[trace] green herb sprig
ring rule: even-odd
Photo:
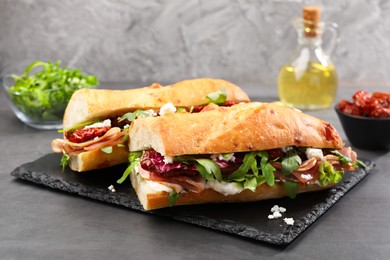
[[[129,163],[129,165],[123,174],[121,178],[117,180],[118,185],[119,184],[122,184],[126,179],[135,167],[137,167],[140,163],[140,162],[142,155],[142,151],[137,151],[135,152],[130,152],[128,157],[130,165]]]
[[[241,184],[245,188],[254,191],[256,190],[256,188],[266,182],[270,187],[274,186],[275,179],[274,172],[276,170],[269,162],[269,156],[267,152],[263,151],[257,152],[250,152],[245,155],[243,161],[242,165],[234,172],[227,177],[230,182],[235,182]],[[256,159],[260,157],[260,162]],[[251,169],[252,173],[249,172]]]
[[[215,92],[209,93],[206,97],[208,100],[207,104],[212,103],[219,105],[224,104],[226,100],[227,96],[227,94],[225,88],[223,88],[220,90]]]
[[[201,158],[203,159],[193,157],[191,156],[179,156],[175,157],[175,162],[181,162],[186,164],[195,165],[197,169],[201,175],[204,179],[209,180],[213,178],[217,179],[218,181],[222,181],[222,177],[221,170],[219,167],[213,160],[209,159]]]
[[[66,167],[67,166],[69,165],[71,157],[69,155],[65,154],[63,154],[61,158],[60,165],[62,169],[62,171],[63,173]]]
[[[148,111],[141,110],[137,110],[133,112],[129,112],[125,114],[121,117],[119,118],[118,122],[123,122],[121,121],[128,120],[130,122],[134,121],[136,118],[141,117],[150,117],[152,116],[150,112]]]

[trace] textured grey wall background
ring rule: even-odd
[[[149,84],[153,82],[170,83],[187,78],[206,76],[224,78],[237,83],[248,84],[271,88],[276,86],[276,80],[279,68],[295,45],[296,35],[289,22],[294,18],[301,15],[302,7],[308,3],[322,6],[322,20],[337,22],[341,31],[341,40],[332,60],[337,68],[341,85],[390,85],[390,0],[360,0],[314,1],[292,0],[236,0],[190,1],[136,0],[129,1],[97,0],[66,0],[62,1],[42,0],[0,0],[0,74],[19,71],[34,60],[62,60],[64,64],[83,68],[96,74],[104,82],[130,82],[137,86]]]

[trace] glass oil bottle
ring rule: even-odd
[[[302,110],[314,110],[328,108],[333,102],[337,92],[338,83],[336,70],[329,57],[333,50],[338,40],[338,32],[336,24],[325,24],[320,22],[320,8],[308,6],[303,9],[303,19],[296,19],[293,24],[298,33],[298,46],[291,60],[280,69],[278,80],[278,91],[280,99],[285,105],[292,106]],[[327,52],[322,49],[322,34],[325,29],[329,29],[332,33],[332,37],[328,45]]]

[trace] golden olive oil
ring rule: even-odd
[[[317,62],[308,62],[306,69],[302,72],[301,72],[290,65],[284,65],[281,69],[278,78],[278,90],[281,101],[286,104],[304,110],[311,110],[327,108],[331,105],[336,95],[338,82],[337,81],[337,74],[334,66],[330,63],[325,66]]]

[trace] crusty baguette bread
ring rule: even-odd
[[[113,146],[113,149],[111,153],[105,153],[100,150],[101,149],[81,153],[75,156],[71,157],[69,165],[73,171],[82,172],[98,169],[105,168],[116,165],[128,162],[128,151],[126,147],[121,147]]]
[[[224,195],[212,189],[206,189],[199,193],[189,192],[181,193],[179,197],[175,202],[175,206],[182,205],[186,205],[210,203],[239,202],[248,202],[279,198],[287,196],[287,195],[282,182],[275,182],[275,186],[271,187],[266,184],[261,185],[257,187],[256,191],[253,192],[247,189],[242,191],[243,192],[233,195]],[[156,191],[150,188],[147,183],[140,178],[138,174],[137,175],[134,170],[131,174],[131,182],[139,200],[145,210],[150,210],[168,207],[170,206],[169,201],[169,193],[166,191]],[[334,184],[322,187],[314,184],[304,184],[300,183],[298,186],[298,193],[310,192],[322,190],[332,187]]]
[[[248,103],[239,104],[229,108],[220,108],[216,110],[194,114],[168,114],[164,116],[153,118],[140,118],[131,125],[129,132],[130,141],[129,146],[129,151],[137,151],[152,148],[163,155],[170,156],[197,154],[209,154],[265,150],[289,146],[293,146],[337,149],[343,147],[343,141],[335,129],[328,123],[319,119],[303,113],[295,109],[270,103]]]
[[[227,81],[219,79],[202,78],[196,79],[186,80],[164,87],[158,84],[153,84],[148,87],[135,89],[121,90],[85,89],[81,89],[75,92],[69,102],[64,115],[63,124],[64,129],[74,126],[76,124],[91,121],[97,119],[113,118],[138,109],[153,109],[157,111],[164,105],[169,102],[179,107],[181,106],[186,107],[201,105],[207,102],[206,96],[211,93],[225,88],[227,96],[226,101],[243,102],[249,102],[248,96],[237,86]],[[82,172],[116,165],[128,162],[128,152],[122,148],[115,148],[110,155],[99,150],[84,152],[70,158],[70,167],[73,171]]]
[[[158,84],[153,84],[148,87],[136,89],[120,90],[86,89],[80,89],[74,93],[66,108],[63,120],[63,128],[65,129],[73,126],[78,123],[87,122],[99,118],[106,118],[118,116],[139,109],[153,109],[157,110],[168,102],[170,102],[179,107],[182,106],[187,107],[200,105],[207,102],[206,95],[219,90],[223,87],[225,88],[227,95],[226,101],[245,102],[249,102],[248,96],[237,86],[227,81],[219,79],[202,78],[196,79],[186,80],[164,87]]]

